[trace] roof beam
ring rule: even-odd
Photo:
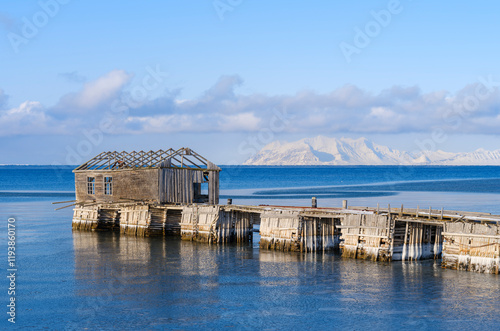
[[[119,152],[115,151],[102,152],[96,156],[76,168],[75,171],[90,170],[115,170],[127,168],[155,168],[160,167],[165,160],[170,159],[171,167],[176,168],[194,170],[207,170],[203,168],[208,166],[209,161],[197,153],[188,148],[183,147],[176,150],[170,148],[166,150],[160,149],[156,151],[151,150],[147,151],[135,151],[127,152],[123,151]]]

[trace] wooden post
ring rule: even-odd
[[[431,219],[431,212],[432,210],[430,206],[429,209],[429,213],[428,218]]]
[[[405,261],[407,257],[408,253],[407,243],[408,235],[409,222],[407,221],[406,223],[404,239],[403,246],[403,251],[402,260]]]
[[[342,208],[344,209],[348,209],[348,207],[347,200],[343,200],[342,203]]]
[[[317,208],[317,199],[316,197],[312,197],[312,208]]]
[[[419,215],[419,205],[417,205],[416,216],[417,219]]]
[[[442,207],[441,212],[441,220],[443,220],[444,211],[444,207]]]
[[[402,203],[399,215],[401,218],[403,215],[403,210],[404,208]]]
[[[379,203],[377,203],[377,216],[379,213]]]

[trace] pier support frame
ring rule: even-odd
[[[299,211],[274,210],[264,212],[261,216],[260,232],[261,236],[259,246],[264,249],[268,249],[286,251],[297,251],[306,252],[327,251],[337,249],[339,242],[339,231],[337,227],[340,223],[340,218],[333,215],[329,217],[324,215],[312,215],[304,214]]]
[[[384,261],[413,260],[439,258],[441,253],[442,246],[441,241],[442,224],[434,223],[430,221],[422,222],[417,219],[407,218],[402,218],[395,214],[383,214],[379,215],[370,213],[348,214],[342,220],[342,224],[340,227],[342,231],[341,243],[340,245],[343,257],[362,259],[369,259],[375,261]]]
[[[442,262],[442,267],[452,269],[471,271],[485,273],[499,274],[500,262],[500,228],[499,224],[474,222],[475,223],[457,222],[452,222],[444,224],[444,244]]]
[[[182,212],[181,229],[181,239],[186,240],[213,243],[247,243],[251,241],[253,236],[253,228],[254,218],[259,217],[250,212],[235,210],[231,208],[224,208],[220,206],[203,206],[193,205],[184,207]]]

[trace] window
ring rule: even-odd
[[[112,195],[112,177],[104,177],[104,194],[107,195]]]
[[[87,193],[90,194],[95,194],[95,177],[87,177]]]
[[[201,190],[200,194],[205,195],[207,195],[208,197],[209,191],[208,193],[209,187],[209,183],[205,182],[206,183],[201,183]]]

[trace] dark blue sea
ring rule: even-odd
[[[441,269],[439,261],[401,262],[386,263],[343,259],[336,253],[307,254],[260,251],[257,244],[218,246],[181,241],[175,238],[138,238],[111,233],[71,232],[72,208],[54,211],[53,201],[74,200],[74,178],[70,167],[28,166],[0,166],[0,230],[3,234],[0,249],[3,253],[4,279],[1,291],[4,310],[0,328],[69,329],[306,329],[389,330],[395,329],[426,330],[496,330],[500,321],[500,276]],[[256,204],[309,206],[314,195],[320,207],[339,207],[344,199],[352,206],[397,206],[486,212],[500,215],[500,167],[360,166],[278,167],[223,166],[221,176],[221,204],[229,197],[236,204]],[[9,295],[7,226],[9,217],[15,226],[15,295]],[[15,297],[15,325],[8,321],[9,299]]]

